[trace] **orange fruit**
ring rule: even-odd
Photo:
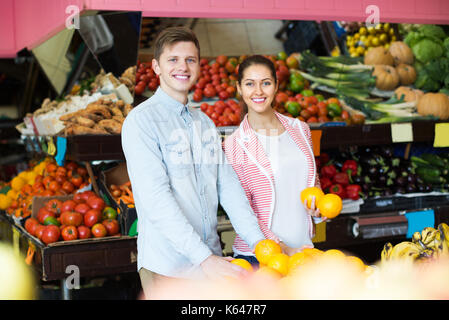
[[[254,274],[256,277],[267,278],[278,280],[282,278],[282,274],[275,270],[267,266],[262,266],[264,267],[260,267]]]
[[[317,204],[321,198],[325,195],[323,191],[320,188],[316,187],[309,187],[304,189],[303,189],[300,195],[301,201],[303,204],[307,199],[307,206],[310,208],[312,204],[313,197],[315,197],[315,206],[317,206]]]
[[[315,248],[305,248],[301,251],[306,255],[312,257],[318,257],[322,255],[323,253],[324,252],[320,250]]]
[[[326,251],[325,250],[322,256],[324,257],[341,258],[346,258],[346,256],[342,251],[335,249],[330,249]]]
[[[277,271],[285,277],[288,273],[289,269],[288,270],[289,264],[289,256],[283,253],[278,253],[274,255],[268,260],[267,266],[272,269]]]
[[[24,179],[18,176],[17,176],[11,180],[11,188],[15,190],[16,191],[20,191],[25,184],[26,186],[27,181]]]
[[[265,239],[257,243],[255,250],[255,254],[258,261],[262,264],[267,265],[268,262],[271,257],[272,256],[278,253],[282,253],[282,249],[281,249],[280,245],[273,240],[269,239]]]
[[[326,217],[330,219],[335,217],[339,215],[342,209],[342,200],[338,195],[329,193],[329,194],[324,195],[322,198],[321,197],[317,203],[317,207],[320,211],[321,215]]]
[[[234,259],[230,262],[241,267],[251,272],[253,271],[253,267],[252,266],[247,260],[238,258],[239,259]]]
[[[297,268],[307,263],[307,261],[310,261],[310,257],[306,254],[303,252],[297,252],[289,258],[288,267],[288,274],[290,274],[294,272]]]
[[[347,255],[346,260],[349,264],[354,266],[355,268],[361,272],[364,272],[366,267],[365,263],[359,258],[355,256],[348,256]]]

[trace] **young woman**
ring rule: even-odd
[[[300,201],[300,193],[305,187],[320,186],[315,164],[310,130],[307,124],[297,119],[284,116],[273,110],[272,103],[278,88],[275,67],[269,59],[257,54],[244,60],[239,67],[237,89],[248,110],[238,129],[224,141],[223,146],[228,162],[232,165],[238,176],[258,220],[260,227],[266,238],[275,240],[280,244],[286,254],[291,255],[307,247],[313,247],[311,239],[314,234],[314,224],[312,217],[320,218],[320,214],[314,203],[310,209]],[[235,257],[244,258],[257,266],[254,253],[237,233],[233,247]]]

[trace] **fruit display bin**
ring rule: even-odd
[[[95,239],[91,239],[67,241],[60,241],[46,245],[31,235],[22,226],[12,226],[20,232],[21,236],[21,249],[26,251],[31,246],[35,250],[32,264],[40,278],[44,281],[59,280],[65,279],[73,273],[72,266],[78,267],[80,278],[98,277],[130,272],[135,272],[137,269],[137,249],[135,237],[121,236],[114,236]]]
[[[125,158],[122,150],[121,139],[121,135],[114,135],[75,135],[67,137],[67,148],[66,157],[71,160],[78,161],[112,160],[124,160]]]

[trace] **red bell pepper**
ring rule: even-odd
[[[344,187],[340,184],[334,184],[330,187],[329,191],[330,193],[338,195],[341,199],[345,199],[346,197],[346,192]]]
[[[321,177],[320,180],[320,185],[322,190],[324,191],[329,188],[332,184],[331,178],[330,180],[328,177]]]
[[[326,165],[330,160],[330,156],[326,153],[321,153],[319,158],[322,165]]]
[[[360,197],[362,193],[360,185],[352,184],[351,184],[347,186],[346,187],[345,189],[347,197],[353,200],[358,200]]]
[[[356,161],[354,160],[347,160],[343,163],[342,170],[340,171],[347,173],[349,177],[350,176],[355,176],[358,172],[358,165]]]
[[[350,183],[348,174],[344,172],[338,172],[340,173],[336,173],[333,178],[333,182],[336,184],[340,184],[345,187],[347,185]]]
[[[326,177],[332,179],[334,179],[333,178],[337,172],[337,170],[335,166],[331,164],[330,165],[326,165],[322,167],[320,171],[321,177]]]

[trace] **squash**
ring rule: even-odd
[[[384,90],[389,91],[394,90],[399,84],[399,76],[395,68],[391,66],[387,65],[375,65],[374,68],[373,74],[376,78],[376,88],[380,90]]]
[[[422,95],[423,97],[424,92],[418,89],[413,89],[409,87],[403,86],[401,86],[396,89],[394,93],[397,98],[397,99],[401,99],[401,96],[404,96],[404,102],[410,102],[415,101],[417,102]]]
[[[390,44],[389,49],[388,49],[394,60],[394,64],[397,65],[404,63],[410,65],[412,65],[414,61],[414,56],[412,51],[410,47],[405,43],[401,41],[395,41],[391,43]]]
[[[364,57],[364,64],[367,65],[386,65],[393,66],[394,62],[394,61],[393,57],[388,50],[382,46],[371,48],[366,52],[366,53]]]
[[[416,79],[417,75],[415,70],[413,66],[402,63],[395,67],[397,72],[398,73],[401,85],[409,85],[414,83]]]
[[[418,101],[417,106],[417,110],[419,114],[424,115],[430,115],[435,116],[442,120],[446,120],[449,119],[449,98],[446,94],[442,93],[425,93]]]

